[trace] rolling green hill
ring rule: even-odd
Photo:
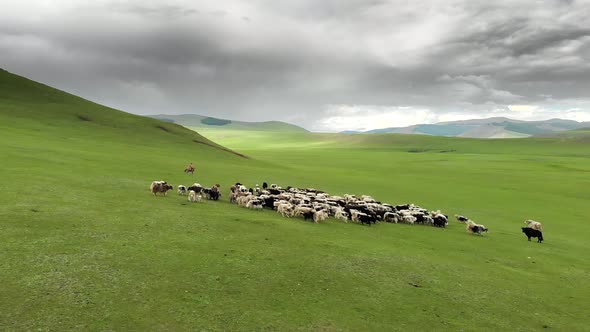
[[[123,112],[103,106],[13,74],[0,69],[0,119],[5,129],[9,132],[25,129],[32,130],[42,136],[49,130],[56,131],[56,136],[74,140],[79,136],[107,140],[94,142],[98,144],[102,144],[109,140],[124,141],[129,144],[147,145],[155,141],[165,143],[175,143],[180,142],[200,145],[199,149],[210,150],[221,150],[231,153],[235,153],[206,139],[197,133],[181,126]]]
[[[0,330],[174,330],[368,331],[479,330],[534,331],[544,329],[576,331],[587,329],[586,303],[590,293],[587,281],[590,264],[584,254],[589,249],[586,209],[589,197],[590,151],[586,142],[575,137],[484,140],[407,135],[340,135],[293,132],[277,133],[247,130],[203,129],[202,134],[249,157],[242,157],[181,126],[116,111],[6,72],[0,72],[0,148],[2,180],[0,187]],[[370,227],[330,220],[315,225],[298,218],[283,218],[273,211],[251,211],[227,203],[227,187],[238,181],[250,185],[263,182],[318,188],[334,194],[368,194],[391,204],[410,202],[451,214],[460,213],[486,225],[491,232],[482,237],[466,234],[463,225],[452,221],[447,229],[381,223]],[[163,179],[175,185],[197,182],[207,186],[219,182],[224,195],[221,201],[189,205],[185,198],[170,191],[167,197],[153,197],[147,189],[151,181]],[[519,231],[527,217],[544,222],[546,243],[529,243]],[[194,176],[184,174],[181,169],[192,160],[198,169]]]
[[[585,127],[587,128],[583,128],[572,130],[564,131],[538,135],[540,137],[555,137],[568,140],[573,140],[586,142],[590,142],[590,127]]]
[[[487,119],[480,119],[464,120],[431,124],[422,124],[405,127],[396,127],[371,130],[362,133],[373,134],[395,133],[428,135],[439,136],[450,136],[474,138],[519,138],[537,135],[577,129],[587,126],[587,123],[560,119],[551,119],[543,121],[523,121],[504,118],[489,118]],[[360,133],[362,132],[345,132],[348,133]]]
[[[291,131],[302,132],[308,131],[301,127],[280,121],[250,122],[222,119],[194,114],[173,115],[161,114],[150,116],[163,121],[179,124],[186,127],[198,129],[203,128],[218,128],[244,130],[266,131],[285,132]]]

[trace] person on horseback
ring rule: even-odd
[[[195,166],[194,168],[192,161],[186,168],[185,171],[186,173],[190,173],[193,174],[195,170]]]

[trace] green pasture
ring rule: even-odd
[[[79,331],[185,331],[250,330],[265,331],[482,331],[589,330],[587,312],[590,271],[587,211],[590,196],[590,148],[583,134],[562,137],[501,140],[476,140],[407,135],[354,135],[208,130],[195,133],[180,126],[118,112],[10,74],[0,71],[0,176],[0,330]],[[491,229],[484,237],[467,234],[462,224],[452,221],[448,228],[384,224],[369,227],[332,220],[318,224],[281,217],[274,211],[250,211],[227,203],[228,186],[238,181],[252,186],[264,182],[315,188],[335,194],[369,194],[382,201],[395,204],[410,202],[449,214],[462,213]],[[223,200],[192,205],[172,191],[165,197],[155,197],[147,191],[151,180],[166,180],[173,184],[221,184]],[[528,242],[519,229],[527,217],[544,222],[545,243]],[[198,169],[194,177],[181,172],[192,161]]]

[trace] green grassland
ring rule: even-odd
[[[590,151],[585,135],[509,140],[477,140],[407,135],[347,135],[219,130],[202,130],[202,135],[233,150],[228,150],[181,126],[118,112],[0,71],[1,186],[0,234],[0,330],[199,330],[340,331],[495,330],[514,331],[553,330],[588,331],[587,300],[590,296],[587,209],[590,196]],[[281,185],[310,186],[336,194],[369,194],[380,200],[393,203],[412,202],[428,208],[464,214],[489,227],[490,233],[482,237],[467,234],[461,224],[453,222],[446,228],[383,224],[368,227],[332,220],[318,224],[280,217],[274,211],[249,211],[227,203],[228,186],[238,181],[251,185],[264,181]],[[173,192],[157,199],[147,191],[151,181],[162,179],[175,184],[222,184],[223,200],[192,205]],[[520,229],[526,217],[544,222],[546,243],[527,242]],[[194,176],[184,174],[181,169],[192,160],[198,169]]]

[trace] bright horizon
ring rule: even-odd
[[[493,118],[505,118],[518,121],[546,121],[556,119],[577,121],[581,123],[586,122],[590,122],[590,117],[581,117],[577,116],[577,111],[573,110],[570,114],[569,118],[563,117],[550,117],[548,113],[539,113],[537,117],[532,119],[528,118],[519,118],[502,115],[507,113],[495,113],[498,115],[492,116],[478,117],[478,114],[471,117],[465,117],[462,115],[451,114],[439,116],[424,116],[424,122],[408,122],[400,121],[397,123],[404,123],[404,125],[386,125],[375,127],[358,125],[358,123],[369,123],[372,125],[377,125],[387,123],[396,123],[394,117],[388,118],[391,114],[385,114],[384,119],[390,121],[373,121],[374,118],[369,117],[369,121],[362,116],[358,117],[356,129],[347,128],[348,122],[351,118],[344,117],[342,123],[337,117],[331,118],[326,121],[333,121],[337,124],[334,128],[344,128],[342,129],[313,129],[302,127],[308,130],[315,132],[323,132],[330,133],[346,131],[364,131],[396,127],[406,127],[423,124],[436,124],[448,122],[452,122],[470,120],[481,120]],[[227,120],[249,122],[279,121],[291,124],[295,124],[283,120],[275,119],[265,119],[258,121],[254,121],[246,119],[228,118],[220,118]],[[139,114],[144,116],[159,115],[170,115],[174,116],[187,115],[197,115],[218,118],[216,115],[207,114],[177,113],[179,114]]]

